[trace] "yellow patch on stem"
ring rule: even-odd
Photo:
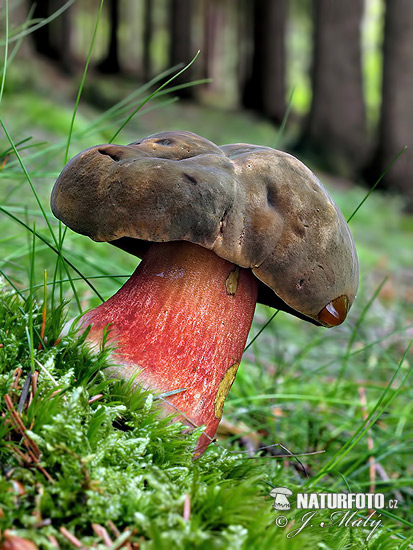
[[[227,278],[225,283],[226,289],[226,293],[229,295],[235,295],[238,287],[238,285],[240,270],[238,266],[236,266],[229,274]]]
[[[214,401],[215,407],[215,417],[221,420],[223,408],[225,400],[235,378],[239,364],[240,363],[235,363],[228,368],[223,377],[219,385],[217,393]]]

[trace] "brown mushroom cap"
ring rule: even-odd
[[[58,179],[52,193],[51,204],[53,213],[73,230],[97,241],[107,241],[140,257],[144,255],[151,242],[188,241],[212,250],[219,256],[242,267],[251,269],[260,282],[258,301],[287,311],[320,325],[319,313],[329,304],[343,295],[351,306],[358,288],[358,260],[350,231],[342,214],[328,193],[310,170],[292,155],[270,148],[244,144],[233,144],[220,147],[192,132],[161,132],[127,146],[103,145],[94,147],[80,153],[67,164]]]

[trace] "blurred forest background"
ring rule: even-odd
[[[307,164],[322,181],[350,223],[360,263],[360,288],[346,324],[329,331],[258,305],[243,361],[226,402],[222,441],[232,449],[255,449],[269,444],[267,458],[279,456],[278,442],[294,452],[323,451],[302,459],[318,492],[379,490],[400,503],[396,514],[387,514],[382,546],[369,543],[379,550],[393,548],[389,535],[397,533],[409,544],[413,513],[412,441],[413,387],[407,379],[411,369],[411,342],[413,335],[413,275],[412,252],[413,212],[413,0],[36,0],[0,0],[0,167],[0,381],[12,381],[16,408],[20,397],[9,371],[34,372],[38,362],[55,361],[63,320],[95,306],[116,292],[136,267],[137,258],[105,243],[97,243],[62,227],[49,210],[50,191],[65,163],[79,151],[102,142],[129,143],[154,132],[179,129],[196,132],[218,144],[246,142],[288,150]],[[127,475],[122,486],[108,477],[108,493],[128,503],[113,520],[120,530],[136,525],[135,510],[142,511],[146,527],[137,526],[150,543],[154,524],[169,550],[179,530],[190,536],[200,528],[202,548],[256,548],[253,543],[240,544],[241,529],[233,531],[234,545],[208,546],[210,540],[245,514],[245,526],[255,522],[261,508],[254,509],[257,478],[246,478],[250,496],[241,491],[217,501],[216,455],[211,454],[203,477],[208,490],[193,498],[190,530],[182,520],[182,499],[164,506],[193,488],[175,465],[182,457],[179,447],[158,444],[158,430],[149,435],[156,442],[155,463],[160,455],[170,471],[155,469],[156,491],[149,482],[146,500]],[[49,447],[51,474],[62,479],[64,489],[56,502],[56,485],[35,485],[26,499],[37,508],[29,518],[37,537],[54,534],[65,548],[60,525],[79,535],[85,547],[90,547],[90,524],[113,512],[104,493],[101,508],[87,505],[84,464],[91,464],[89,443],[74,437],[70,461],[78,474],[62,477],[55,447]],[[34,431],[53,419],[50,440],[89,429],[72,405],[60,404],[76,421],[61,429],[62,418],[46,399]],[[284,459],[265,462],[266,473],[276,486],[296,487],[305,481],[297,464]],[[336,541],[327,546],[323,529],[317,541],[297,542],[296,548],[362,547],[348,530],[335,532]],[[89,431],[97,446],[101,433],[108,443],[108,470],[117,469],[138,478],[110,447],[112,439],[94,428]],[[285,530],[268,531],[249,526],[250,540],[273,537],[265,548],[285,547]],[[65,360],[53,370],[66,393],[71,363]],[[13,518],[32,513],[15,499]],[[197,466],[189,458],[185,465],[198,481]],[[176,79],[166,83],[193,59],[193,63]],[[160,492],[160,472],[170,478]],[[241,474],[229,483],[238,492]],[[107,424],[120,432],[107,414]],[[135,431],[124,431],[125,437],[135,437]],[[7,305],[18,295],[14,310]],[[140,548],[151,548],[138,538]],[[93,386],[91,397],[102,391]],[[188,549],[197,548],[189,537]],[[36,511],[46,502],[43,515]],[[74,392],[79,377],[73,375]]]
[[[96,73],[112,76],[103,80],[109,88],[92,83],[84,97],[98,107],[108,108],[108,98],[122,93],[121,79],[133,86],[147,81],[169,67],[188,63],[200,49],[199,59],[175,82],[180,84],[202,79],[210,79],[201,85],[185,87],[176,93],[191,104],[212,105],[222,110],[220,123],[225,125],[225,111],[251,110],[278,127],[288,120],[283,136],[283,148],[314,162],[322,169],[343,178],[372,185],[400,151],[407,147],[385,176],[379,187],[401,194],[405,209],[413,210],[413,15],[413,2],[409,0],[246,0],[106,0],[91,62]],[[24,43],[19,55],[49,59],[63,75],[72,78],[83,70],[94,25],[99,1],[28,0],[11,3],[11,36],[17,36],[29,18],[31,28],[38,27]],[[46,86],[56,87],[52,79]]]

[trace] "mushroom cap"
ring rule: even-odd
[[[191,132],[171,131],[155,134],[126,146],[109,144],[92,147],[78,154],[65,166],[52,191],[51,205],[54,215],[75,231],[98,241],[107,241],[142,258],[152,242],[188,241],[212,250],[219,256],[241,267],[251,269],[260,282],[258,302],[290,312],[317,324],[327,324],[320,313],[333,304],[342,309],[342,321],[353,301],[358,287],[358,261],[351,233],[342,214],[324,187],[306,166],[290,154],[267,147],[239,143],[220,147]]]
[[[281,487],[277,488],[273,488],[269,494],[271,497],[275,497],[280,494],[287,495],[285,496],[290,496],[293,494],[292,491],[287,488]]]

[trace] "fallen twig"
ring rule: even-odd
[[[99,400],[103,397],[103,394],[99,394],[95,396],[94,396],[88,400],[88,403],[91,404]]]
[[[27,434],[27,429],[23,422],[19,413],[14,407],[11,397],[7,393],[4,397],[7,409],[10,413],[10,421],[15,431],[23,438],[23,442],[27,450],[27,455],[15,447],[14,452],[28,464],[33,464],[46,478],[52,484],[55,482],[51,476],[39,463],[41,452],[37,445]]]
[[[83,545],[79,539],[64,527],[63,526],[59,528],[60,533],[72,544],[77,548],[83,548]]]
[[[11,389],[17,390],[19,386],[19,383],[22,372],[22,369],[20,368],[16,368],[14,372],[14,379],[11,387],[13,388]]]
[[[185,495],[185,497],[183,511],[183,518],[185,521],[189,521],[191,513],[191,507],[190,496],[187,492]]]
[[[92,529],[93,529],[97,536],[101,537],[104,543],[107,547],[111,548],[113,544],[113,542],[108,533],[106,529],[106,528],[99,524],[93,523],[92,525]]]

